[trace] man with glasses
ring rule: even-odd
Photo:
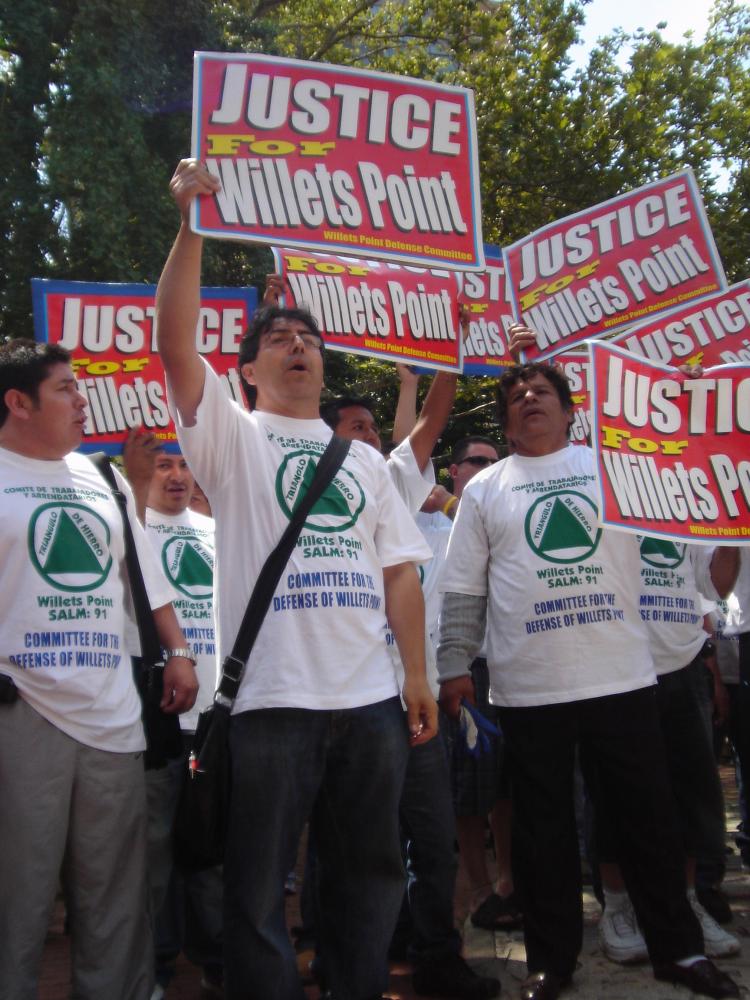
[[[412,984],[416,994],[472,1000],[488,1000],[500,993],[500,983],[493,977],[479,975],[461,958],[461,938],[454,924],[453,904],[456,874],[455,844],[456,834],[450,791],[450,773],[442,736],[428,744],[411,748],[400,806],[401,826],[406,844],[409,908],[407,933],[395,935],[409,938],[406,951],[413,966]],[[435,376],[420,412],[407,436],[388,453],[387,466],[394,484],[411,515],[416,516],[434,488],[434,473],[430,457],[449,417],[455,394],[456,376],[442,371]],[[370,401],[361,397],[348,396],[330,400],[321,408],[323,418],[339,436],[362,441],[381,452],[382,444]],[[474,461],[485,465],[497,460],[497,452],[488,440],[476,438],[467,447]],[[434,651],[428,644],[428,676],[437,694]],[[428,578],[434,561],[442,561],[445,545],[423,569],[426,603]],[[403,671],[393,644],[393,635],[388,636],[398,675]],[[470,460],[465,468],[479,471]],[[412,382],[404,380],[402,369],[402,388]]]
[[[423,602],[415,565],[431,554],[389,480],[382,458],[371,448],[354,441],[342,467],[308,516],[248,660],[231,719],[232,791],[225,865],[225,994],[228,1000],[300,1000],[304,996],[285,923],[284,880],[294,864],[303,825],[312,815],[319,861],[317,933],[331,995],[356,1000],[380,997],[387,984],[387,948],[401,900],[403,873],[398,834],[398,803],[409,746],[427,742],[436,732],[437,709],[425,679]],[[267,309],[256,314],[240,346],[238,365],[243,379],[257,394],[254,412],[247,413],[229,399],[217,376],[196,351],[195,332],[199,314],[202,239],[190,230],[188,220],[192,199],[216,193],[219,183],[195,160],[182,160],[170,185],[183,222],[159,283],[157,295],[158,339],[182,451],[210,501],[216,524],[215,602],[219,656],[228,655],[262,564],[279,539],[333,432],[318,416],[323,376],[323,343],[312,316],[299,310]],[[383,638],[387,615],[407,671],[403,691],[408,717],[402,712],[395,675]]]
[[[477,435],[463,438],[454,445],[448,472],[451,478],[453,495],[459,500],[466,484],[481,470],[498,461],[499,457],[497,446],[490,438]],[[453,518],[457,506],[457,502],[447,514]]]

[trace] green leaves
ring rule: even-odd
[[[666,44],[659,30],[630,36],[616,30],[597,44],[583,69],[571,71],[571,51],[587,11],[582,0],[186,0],[178,5],[161,0],[0,0],[0,123],[5,141],[0,170],[0,234],[5,250],[0,286],[0,327],[4,333],[31,333],[29,277],[46,276],[84,280],[156,282],[178,223],[166,186],[177,160],[189,152],[193,50],[249,50],[370,68],[468,86],[475,90],[485,239],[503,245],[550,221],[690,164],[696,172],[728,276],[735,281],[750,274],[750,6],[737,0],[716,0],[705,42],[688,37],[679,44]],[[203,280],[210,284],[261,286],[272,261],[269,250],[213,241],[207,247]],[[335,391],[373,391],[384,425],[392,419],[396,381],[390,366],[331,354],[329,384]],[[457,411],[472,410],[470,417],[456,417],[447,436],[491,429],[491,388],[482,380],[466,379],[460,389]]]

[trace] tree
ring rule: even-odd
[[[156,281],[177,221],[166,188],[176,160],[189,150],[192,50],[248,50],[357,66],[467,86],[475,91],[485,240],[506,245],[536,228],[689,164],[696,173],[728,276],[735,281],[748,275],[750,159],[750,8],[737,0],[716,0],[706,40],[668,44],[659,31],[629,35],[617,30],[594,47],[584,68],[572,73],[570,51],[585,16],[584,0],[189,0],[177,6],[162,0],[0,0],[0,79],[3,85],[2,125],[9,139],[1,171],[0,230],[7,251],[0,289],[0,325],[11,333],[30,332],[29,277],[46,276],[86,280]],[[261,285],[272,259],[267,249],[210,240],[203,274],[207,284]],[[371,387],[382,422],[391,420],[395,382],[391,366],[335,354],[328,384],[336,391]],[[457,419],[459,435],[487,428],[491,391],[482,379],[462,383],[458,402],[472,417]]]

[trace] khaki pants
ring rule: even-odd
[[[59,731],[20,698],[13,705],[0,704],[0,995],[5,1000],[36,1000],[41,959],[61,869],[71,923],[73,976],[71,996],[77,1000],[149,1000],[152,986],[153,962],[145,867],[146,820],[143,762],[142,754],[117,754],[89,748]]]

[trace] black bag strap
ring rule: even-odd
[[[291,555],[307,515],[325,490],[341,466],[350,448],[350,440],[333,435],[325,451],[318,462],[314,476],[307,490],[295,507],[290,521],[277,545],[267,558],[256,582],[231,652],[223,661],[220,679],[214,698],[214,703],[226,710],[230,709],[236,697],[248,658],[270,604],[280,577]]]
[[[88,456],[108,484],[121,510],[124,532],[126,563],[141,646],[141,655],[144,661],[154,665],[163,663],[163,653],[146,590],[128,514],[126,497],[120,489],[112,469],[109,457],[105,453],[101,452]]]

